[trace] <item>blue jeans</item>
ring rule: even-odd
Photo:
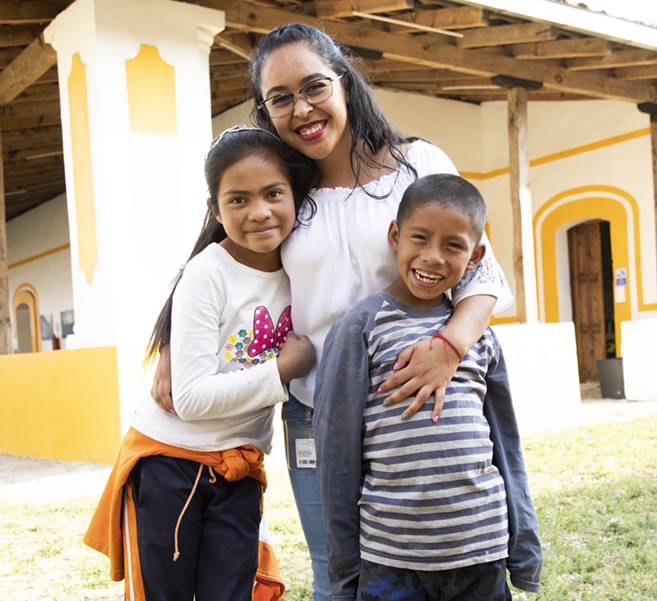
[[[286,437],[286,452],[288,463],[290,480],[302,528],[310,556],[313,575],[312,601],[331,601],[328,574],[327,546],[317,474],[315,467],[297,467],[297,463],[310,465],[309,455],[294,450],[294,434],[303,437],[301,451],[307,448],[308,439],[312,437],[312,421],[313,409],[301,403],[290,394],[289,400],[283,404],[282,413]]]
[[[357,595],[357,601],[510,601],[512,596],[506,581],[506,562],[503,560],[442,571],[420,571],[390,567],[362,560]]]

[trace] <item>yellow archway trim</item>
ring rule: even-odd
[[[41,339],[41,333],[40,314],[37,289],[29,283],[23,283],[17,287],[12,300],[12,313],[16,317],[16,311],[20,304],[25,304],[28,308],[29,312],[31,345],[33,352],[39,352],[42,350]],[[14,321],[14,337],[18,338],[17,326],[18,326],[16,318]]]
[[[632,319],[632,277],[636,283],[637,307],[639,311],[657,310],[657,303],[648,304],[644,301],[638,204],[635,198],[620,188],[603,185],[573,187],[554,196],[541,206],[534,216],[535,248],[539,281],[543,283],[543,314],[546,322],[560,322],[558,293],[556,232],[569,224],[595,219],[609,221],[612,251],[612,268],[627,267],[627,293],[624,302],[615,302],[615,326],[617,339],[620,343],[620,322]]]

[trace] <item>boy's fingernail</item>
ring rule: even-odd
[[[380,387],[378,388],[377,389],[377,393],[381,393],[382,392],[382,388]]]
[[[399,363],[395,363],[393,366],[393,371],[396,371],[398,364]]]
[[[407,413],[404,413],[401,417],[402,421],[404,421],[408,420],[409,416]]]
[[[433,422],[436,423],[438,422],[439,418],[439,416],[433,416],[432,419]]]
[[[170,409],[169,412],[174,415],[177,415],[176,411],[174,409]]]

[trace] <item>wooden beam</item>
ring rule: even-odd
[[[495,84],[508,89],[519,87],[523,88],[526,90],[537,90],[542,87],[542,83],[540,82],[525,80],[519,78],[502,75],[491,77],[491,81]]]
[[[23,117],[43,115],[55,111],[59,112],[59,106],[51,101],[40,101],[37,100],[29,102],[14,102],[4,107],[3,116],[4,119],[10,119],[13,117]]]
[[[630,80],[657,79],[657,62],[656,64],[632,67],[618,68],[614,70],[615,77],[619,79]]]
[[[61,139],[50,144],[46,144],[40,137],[38,146],[31,145],[31,146],[20,149],[16,148],[12,149],[7,148],[3,150],[3,154],[8,161],[29,160],[33,160],[30,158],[39,155],[50,155],[54,156],[57,153],[62,156],[63,152]]]
[[[399,18],[404,20],[408,19],[417,24],[429,26],[440,29],[447,29],[452,30],[467,29],[487,26],[489,23],[489,11],[483,9],[479,7],[462,6],[460,7],[421,11],[416,11],[409,15],[399,15]]]
[[[652,155],[652,172],[654,207],[655,222],[654,224],[655,238],[657,241],[657,110],[656,110],[650,114],[650,128]],[[656,255],[657,253],[657,243],[656,245]]]
[[[657,52],[640,49],[629,49],[616,51],[604,57],[576,58],[568,60],[566,64],[567,68],[572,71],[581,71],[624,67],[646,65],[657,63]]]
[[[8,66],[19,56],[23,49],[17,46],[12,46],[8,47],[0,48],[0,69],[4,69]],[[34,37],[30,42],[34,40]]]
[[[43,24],[48,22],[55,18],[60,11],[70,2],[39,0],[2,0],[0,3],[0,24]]]
[[[536,282],[533,243],[532,208],[530,188],[530,174],[528,150],[527,121],[527,90],[521,86],[508,89],[508,129],[510,176],[510,193],[512,213],[513,241],[513,267],[516,285],[516,310],[519,323],[538,323],[538,311],[536,295]]]
[[[458,38],[462,37],[461,33],[450,31],[452,30],[438,28],[431,26],[422,25],[401,20],[382,15],[363,13],[354,11],[352,16],[378,21],[392,25],[398,28],[404,28],[406,32],[410,33],[414,31],[420,31],[431,32]]]
[[[10,118],[4,117],[0,117],[0,131],[7,132],[13,130],[27,129],[57,125],[61,125],[61,115],[58,109],[59,107],[53,105],[51,113],[38,115],[15,117]]]
[[[217,35],[214,40],[216,44],[238,56],[246,61],[250,60],[251,50],[251,45],[241,44],[227,38],[227,36]]]
[[[446,72],[436,69],[420,68],[416,69],[406,70],[397,68],[396,70],[387,72],[377,73],[375,77],[377,84],[387,83],[387,84],[411,82],[435,82],[440,79],[440,75]],[[455,74],[450,72],[449,76],[453,78]]]
[[[225,90],[219,87],[213,86],[211,89],[211,96],[213,100],[219,101],[232,102],[231,107],[235,102],[235,97],[239,98],[238,104],[247,100],[250,98],[250,85],[245,85],[240,93],[239,88],[234,88]],[[236,89],[239,93],[236,95]]]
[[[650,120],[650,125],[652,165],[653,196],[654,208],[654,227],[656,239],[657,241],[657,103],[643,103],[638,105],[638,109],[643,113],[649,114]],[[655,250],[657,255],[657,244]]]
[[[603,75],[571,72],[556,63],[529,61],[521,61],[489,51],[459,48],[447,42],[445,36],[433,35],[399,36],[373,29],[365,22],[346,23],[331,21],[321,22],[317,19],[276,9],[260,7],[255,11],[252,6],[227,0],[201,0],[197,3],[224,11],[227,27],[258,33],[266,33],[278,26],[294,21],[307,23],[324,29],[326,33],[342,43],[381,52],[383,57],[403,62],[435,68],[442,68],[485,77],[501,74],[510,75],[523,79],[543,82],[544,86],[556,92],[634,102],[657,102],[657,86],[642,82],[619,81]]]
[[[611,52],[608,41],[594,38],[585,38],[579,39],[558,40],[514,45],[509,50],[510,55],[517,59],[530,60],[539,60],[569,58],[584,57],[603,57],[608,56]]]
[[[479,27],[484,27],[489,24],[488,11],[481,8],[464,6],[455,8],[447,8],[432,10],[414,11],[410,13],[401,13],[395,16],[396,24],[390,26],[388,31],[393,34],[407,35],[419,30],[432,31],[455,31]]]
[[[6,220],[4,184],[3,165],[0,160],[0,354],[11,354],[13,343],[11,328],[11,307],[9,294]],[[0,137],[0,152],[2,148],[2,141]]]
[[[209,58],[209,62],[210,66],[228,66],[237,65],[243,68],[245,64],[244,59],[225,49],[214,46],[211,50]]]
[[[6,27],[2,28],[2,34],[0,37],[0,47],[4,47],[19,46],[23,47],[29,45],[33,40],[39,36],[44,26],[32,25],[21,26],[13,25],[10,27]]]
[[[353,12],[372,13],[394,12],[392,11],[414,9],[414,0],[316,0],[314,3],[316,10],[317,18],[326,19],[342,18],[352,16]]]
[[[6,68],[0,74],[0,105],[5,105],[9,103],[25,89],[37,80],[56,64],[57,57],[54,49],[43,40],[44,36],[40,35]]]
[[[525,24],[484,27],[470,30],[462,32],[463,36],[458,42],[459,47],[464,48],[472,48],[496,46],[553,40],[558,36],[558,29],[552,25],[545,23],[525,23]]]

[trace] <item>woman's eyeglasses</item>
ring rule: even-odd
[[[333,90],[332,83],[342,78],[344,74],[341,74],[335,77],[325,77],[314,80],[307,84],[295,94],[278,94],[265,99],[256,106],[259,110],[265,110],[272,119],[283,117],[291,113],[293,110],[297,97],[301,97],[304,101],[311,105],[315,105],[324,101],[331,97]]]

